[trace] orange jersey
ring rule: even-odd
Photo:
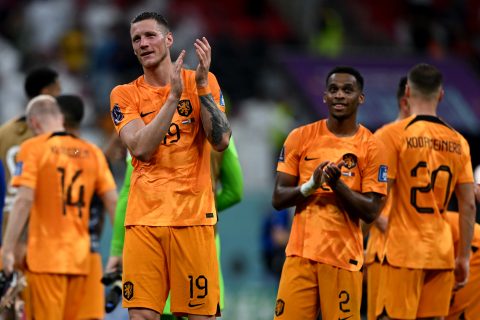
[[[7,188],[7,192],[5,202],[4,212],[10,212],[12,203],[16,193],[16,188],[10,185],[11,178],[15,170],[16,158],[21,143],[27,139],[32,137],[33,135],[26,122],[26,117],[20,117],[9,121],[0,127],[0,158],[3,163],[5,170],[5,177]]]
[[[384,252],[385,236],[374,224],[370,229],[368,241],[365,256],[365,263],[368,264],[374,262],[376,256],[379,262],[383,260]],[[392,144],[395,139],[397,138],[400,133],[399,127],[395,126],[395,122],[384,125],[384,126],[379,129],[374,134],[380,142],[384,145]],[[392,206],[393,200],[392,192],[390,190],[384,208],[381,213],[381,216],[388,217],[390,211]],[[387,166],[390,168],[394,162],[391,155],[387,155]]]
[[[455,253],[457,252],[457,248],[459,241],[460,236],[459,233],[459,220],[458,222],[459,214],[456,212],[447,212],[445,217],[451,228],[452,234],[452,238],[454,243]],[[476,253],[480,248],[480,224],[475,223],[474,229],[474,233],[471,245],[473,253]],[[472,255],[471,263],[480,264],[480,255]],[[473,260],[474,256],[476,260]]]
[[[90,251],[90,241],[88,231],[89,212],[90,202],[94,192],[100,195],[117,188],[110,172],[105,158],[99,149],[90,143],[63,132],[43,134],[25,141],[20,148],[15,175],[12,180],[12,185],[28,187],[34,190],[34,200],[29,219],[27,253],[27,263],[29,270],[34,272],[64,274],[87,274]]]
[[[461,135],[438,118],[433,116],[418,116],[414,115],[394,124],[403,130],[391,144],[385,146],[387,153],[394,155],[395,163],[389,170],[389,178],[395,180],[393,191],[394,201],[390,213],[386,244],[386,257],[391,265],[399,267],[426,269],[448,269],[454,267],[454,258],[452,238],[450,228],[442,215],[446,209],[452,193],[456,185],[464,183],[473,183],[473,174],[468,143]]]
[[[374,192],[385,195],[387,191],[387,168],[377,140],[367,128],[360,126],[355,135],[350,137],[338,137],[329,131],[326,124],[326,119],[295,129],[288,135],[279,159],[277,170],[298,177],[298,185],[305,183],[311,176],[316,167],[322,162],[327,160],[337,162],[341,160],[345,161],[347,167],[342,167],[342,181],[351,189],[361,193]],[[287,256],[298,256],[353,271],[361,270],[363,262],[363,239],[359,224],[359,219],[352,219],[337,201],[335,194],[327,186],[318,189],[313,195],[307,198],[303,204],[297,205],[290,236],[286,251]]]
[[[195,71],[182,69],[183,91],[168,132],[150,161],[144,162],[132,157],[133,170],[126,214],[125,225],[173,226],[214,225],[217,219],[210,173],[210,147],[201,123],[200,104],[195,81]],[[111,94],[111,111],[116,130],[120,132],[123,127],[132,120],[140,119],[146,124],[150,123],[160,111],[170,92],[170,85],[163,87],[152,87],[146,83],[143,76],[130,83],[115,87]],[[224,111],[223,100],[216,78],[210,72],[209,77],[209,85],[218,108]]]

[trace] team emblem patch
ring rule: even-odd
[[[343,155],[342,160],[344,161],[346,169],[351,169],[357,166],[357,156],[351,153],[346,153],[348,154]]]
[[[281,150],[278,158],[278,162],[285,162],[285,146],[283,146]]]
[[[123,120],[124,116],[120,109],[119,105],[117,104],[116,103],[112,109],[111,113],[112,119],[115,125],[117,125]]]
[[[385,165],[380,165],[378,175],[378,181],[381,182],[387,182],[388,180],[388,167]]]
[[[220,94],[219,105],[224,106],[225,106],[225,103],[223,94],[220,90]]]
[[[123,284],[123,296],[126,300],[130,300],[133,298],[134,292],[134,286],[132,282],[128,281]]]
[[[282,299],[278,299],[276,302],[275,313],[276,316],[279,316],[283,314],[284,310],[285,303],[284,302]]]
[[[15,166],[14,176],[20,176],[22,174],[23,170],[23,161],[18,161]]]
[[[189,100],[180,100],[177,106],[177,111],[179,115],[184,116],[189,116],[192,112],[193,109],[191,104]]]

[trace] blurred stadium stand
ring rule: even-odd
[[[273,309],[276,284],[261,265],[260,238],[262,216],[271,210],[270,201],[278,149],[291,128],[324,116],[326,108],[322,104],[325,72],[336,64],[349,64],[359,69],[365,77],[366,104],[362,106],[359,120],[372,130],[396,117],[395,95],[397,80],[414,64],[424,61],[437,65],[445,74],[446,96],[440,107],[440,114],[467,137],[470,143],[474,167],[480,162],[480,98],[478,94],[480,67],[480,0],[428,0],[357,1],[309,0],[147,0],[143,1],[113,0],[0,0],[0,77],[0,122],[23,113],[26,102],[22,85],[26,71],[38,65],[48,65],[59,70],[65,93],[81,94],[86,101],[87,113],[83,130],[88,137],[102,147],[106,146],[113,130],[109,114],[109,94],[113,86],[133,80],[142,72],[132,52],[129,36],[129,21],[140,11],[152,10],[161,12],[170,20],[175,40],[172,56],[176,57],[180,49],[187,49],[186,65],[195,68],[196,61],[192,44],[195,38],[205,35],[213,47],[212,70],[217,76],[228,101],[229,113],[245,177],[245,201],[220,215],[219,231],[222,236],[224,273],[226,278],[227,302],[224,319],[270,319]],[[123,158],[113,164],[118,182],[122,182]],[[102,241],[104,256],[107,252],[110,230],[108,225]]]

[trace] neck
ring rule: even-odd
[[[345,137],[352,136],[356,133],[359,127],[357,123],[356,122],[356,117],[352,117],[343,119],[338,119],[331,116],[327,119],[327,126],[328,130],[337,136],[341,137]]]
[[[437,116],[436,110],[437,108],[437,102],[435,101],[416,99],[411,99],[410,102],[410,110],[412,114],[423,115],[428,115]]]
[[[164,59],[164,61],[154,68],[143,68],[145,82],[151,86],[160,87],[168,85],[170,82],[170,75],[172,71],[173,66],[172,62],[168,59]]]

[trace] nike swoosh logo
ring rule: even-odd
[[[200,306],[206,303],[192,304],[190,301],[188,305],[190,307],[195,307]]]
[[[352,317],[354,315],[350,315],[350,316],[344,318],[340,318],[337,320],[346,320]]]
[[[145,113],[141,112],[140,115],[142,118],[150,114],[156,112],[154,111],[150,111],[152,112],[147,112]]]
[[[309,161],[319,159],[319,158],[314,157],[316,158],[310,158],[307,156],[305,156],[304,159],[305,161]]]

